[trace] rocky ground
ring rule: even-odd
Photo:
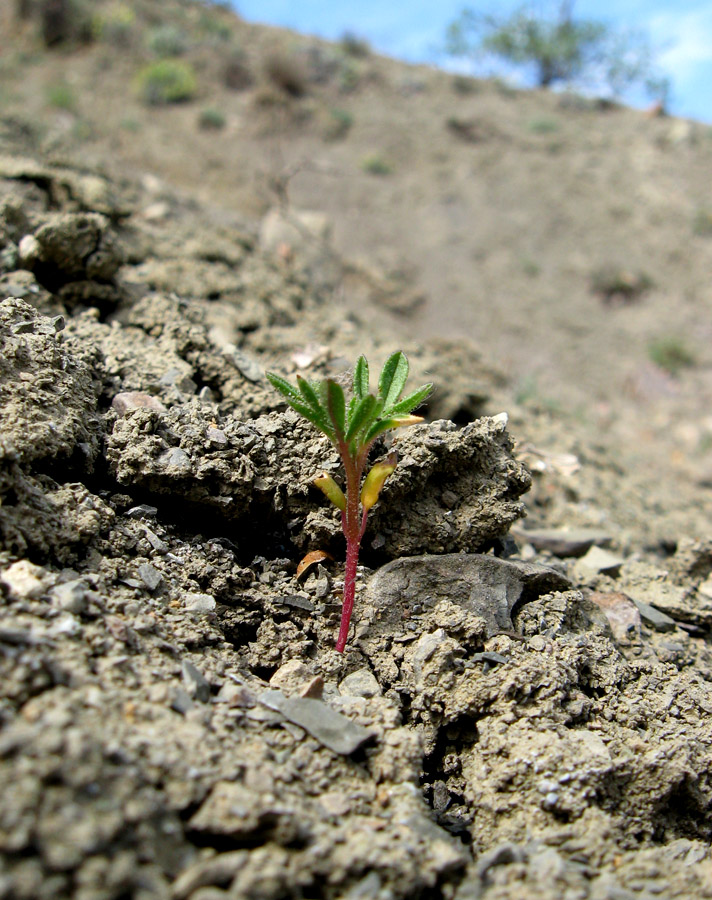
[[[665,321],[663,293],[649,306],[597,304],[589,327],[613,329],[581,356],[583,369],[602,373],[586,416],[523,392],[518,379],[496,367],[488,348],[430,327],[438,312],[427,302],[405,322],[411,295],[368,279],[318,219],[281,204],[258,221],[247,205],[216,206],[205,188],[173,187],[153,174],[109,175],[115,167],[71,161],[30,139],[17,118],[3,117],[0,143],[0,899],[337,900],[419,898],[450,900],[639,900],[712,898],[712,653],[712,542],[709,529],[709,369],[704,354],[683,375],[635,358],[630,389],[617,393],[621,345],[641,322]],[[436,382],[423,424],[394,433],[400,461],[368,523],[350,641],[343,656],[333,649],[339,622],[344,550],[338,520],[310,480],[322,469],[340,476],[329,442],[284,406],[263,375],[340,376],[365,352],[375,369],[395,348],[407,351],[415,383]],[[578,353],[571,317],[580,315],[582,297],[558,319],[524,304],[497,337],[523,363],[515,332],[545,335],[566,379]],[[704,321],[704,303],[689,284],[681,321]],[[365,302],[366,282],[380,302]],[[316,549],[320,560],[297,568]]]

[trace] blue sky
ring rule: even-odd
[[[522,4],[469,3],[458,0],[393,0],[389,4],[379,0],[360,0],[358,4],[342,0],[238,0],[232,4],[238,13],[248,21],[278,25],[336,41],[346,30],[366,39],[376,51],[409,61],[445,64],[448,60],[437,52],[448,24],[456,18],[465,5],[480,10],[511,10]],[[647,33],[653,46],[659,48],[658,59],[662,69],[672,82],[670,110],[673,114],[712,123],[712,0],[579,0],[574,7],[575,16],[603,21],[622,29],[642,29]],[[539,4],[540,8],[557,10],[558,3]]]

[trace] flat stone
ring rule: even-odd
[[[191,698],[204,703],[209,701],[211,693],[210,686],[208,682],[203,675],[193,664],[186,660],[183,660],[181,666],[183,682],[186,690],[188,694]]]
[[[637,608],[643,623],[652,628],[658,631],[663,632],[673,631],[677,628],[677,624],[674,619],[650,605],[642,601],[632,598],[633,602]]]
[[[593,546],[606,547],[612,540],[611,535],[603,531],[592,529],[534,529],[512,528],[512,534],[516,539],[526,541],[538,550],[545,550],[559,557],[579,557],[583,555]]]
[[[488,637],[500,632],[512,630],[512,611],[519,604],[536,599],[541,594],[570,588],[571,584],[565,576],[551,567],[511,560],[503,560],[493,556],[480,554],[444,554],[401,558],[390,563],[378,570],[368,584],[369,601],[376,611],[370,626],[396,634],[402,632],[403,614],[407,610],[411,616],[414,607],[433,608],[440,600],[448,600],[483,618],[486,624]]]
[[[592,572],[596,573],[607,574],[613,576],[618,574],[622,565],[623,565],[626,559],[597,546],[592,546],[588,551],[580,560],[579,565]]]
[[[209,614],[215,611],[217,604],[213,596],[206,593],[188,592],[185,596],[185,605],[187,609],[193,612],[204,614]]]
[[[287,697],[279,690],[266,690],[257,698],[265,706],[280,713],[289,721],[301,727],[325,746],[338,754],[346,756],[351,754],[378,734],[374,730],[368,729],[354,722],[330,707],[322,701],[310,698],[294,697]]]

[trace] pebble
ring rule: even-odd
[[[182,677],[185,688],[190,698],[204,703],[209,701],[211,694],[210,685],[203,675],[193,664],[186,660],[183,660],[181,666]]]
[[[674,619],[650,605],[632,598],[634,603],[638,610],[641,620],[648,626],[660,632],[666,632],[676,630],[677,624]]]
[[[162,579],[161,573],[149,564],[145,563],[138,566],[138,572],[139,576],[150,591],[155,591],[161,583]]]
[[[619,572],[621,567],[624,563],[626,559],[597,546],[592,546],[584,556],[579,561],[578,565],[590,572],[606,574],[616,576]]]
[[[208,614],[214,612],[217,605],[213,596],[206,593],[189,592],[185,594],[185,607],[190,611],[204,614]]]
[[[115,395],[112,401],[111,405],[114,410],[122,416],[138,408],[145,408],[152,409],[158,412],[162,412],[166,411],[165,405],[157,398],[144,392],[122,392]]]
[[[352,673],[342,680],[339,685],[339,691],[342,695],[358,697],[370,698],[382,696],[382,691],[380,686],[374,675],[369,669],[364,667]]]
[[[179,448],[171,448],[163,453],[159,458],[159,462],[167,468],[178,470],[178,474],[188,473],[191,469],[191,463],[190,456],[183,450]]]
[[[126,513],[126,515],[131,518],[156,518],[158,511],[157,507],[145,504],[141,504],[129,509]]]
[[[36,599],[43,594],[47,586],[50,576],[43,568],[32,563],[27,560],[20,560],[7,568],[0,576],[0,580],[17,599]]]
[[[51,589],[50,594],[52,604],[57,608],[72,614],[78,615],[83,614],[88,609],[89,601],[87,587],[82,579],[75,579],[70,581],[57,585]]]

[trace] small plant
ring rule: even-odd
[[[353,125],[354,119],[353,115],[347,110],[340,108],[332,108],[329,112],[326,126],[324,130],[324,140],[336,141],[344,138]]]
[[[144,101],[150,105],[158,105],[182,102],[192,99],[197,89],[196,77],[192,66],[185,62],[169,59],[164,59],[151,64],[142,69],[137,78],[138,89]]]
[[[656,365],[673,376],[677,375],[684,368],[695,365],[695,357],[682,337],[674,335],[666,335],[649,342],[647,349],[649,359]]]
[[[69,111],[73,110],[76,104],[75,95],[70,85],[63,81],[58,81],[49,88],[47,94],[47,101],[53,108]]]
[[[692,228],[695,235],[706,237],[712,235],[712,211],[707,208],[699,208],[694,214]]]
[[[172,24],[158,25],[150,31],[147,40],[148,47],[152,53],[161,58],[167,58],[180,56],[186,53],[188,49],[188,39],[183,30]]]
[[[382,486],[397,466],[397,454],[391,453],[382,461],[375,463],[363,479],[369,453],[376,439],[387,431],[421,422],[422,417],[412,415],[412,411],[421,405],[431,393],[433,384],[427,384],[401,399],[409,373],[409,365],[405,355],[400,350],[389,357],[380,373],[377,395],[370,393],[368,362],[364,356],[359,357],[354,370],[352,396],[347,406],[344,390],[338,382],[330,378],[316,384],[298,376],[296,388],[285,379],[273,373],[266,373],[266,377],[292,408],[327,436],[338,452],[344,469],[346,488],[345,494],[330,475],[321,474],[313,482],[341,512],[342,529],[346,540],[346,557],[342,614],[336,650],[343,653],[346,644],[354,602],[358,557],[369,511],[377,501]]]
[[[534,134],[550,134],[557,131],[559,128],[559,124],[556,120],[548,118],[534,118],[527,123],[527,130]]]
[[[379,153],[371,153],[364,158],[361,162],[361,167],[363,171],[371,175],[384,176],[391,174],[393,170],[392,165]]]
[[[203,130],[220,130],[225,127],[226,121],[224,114],[219,110],[212,107],[207,107],[200,112],[198,120],[199,128]]]

